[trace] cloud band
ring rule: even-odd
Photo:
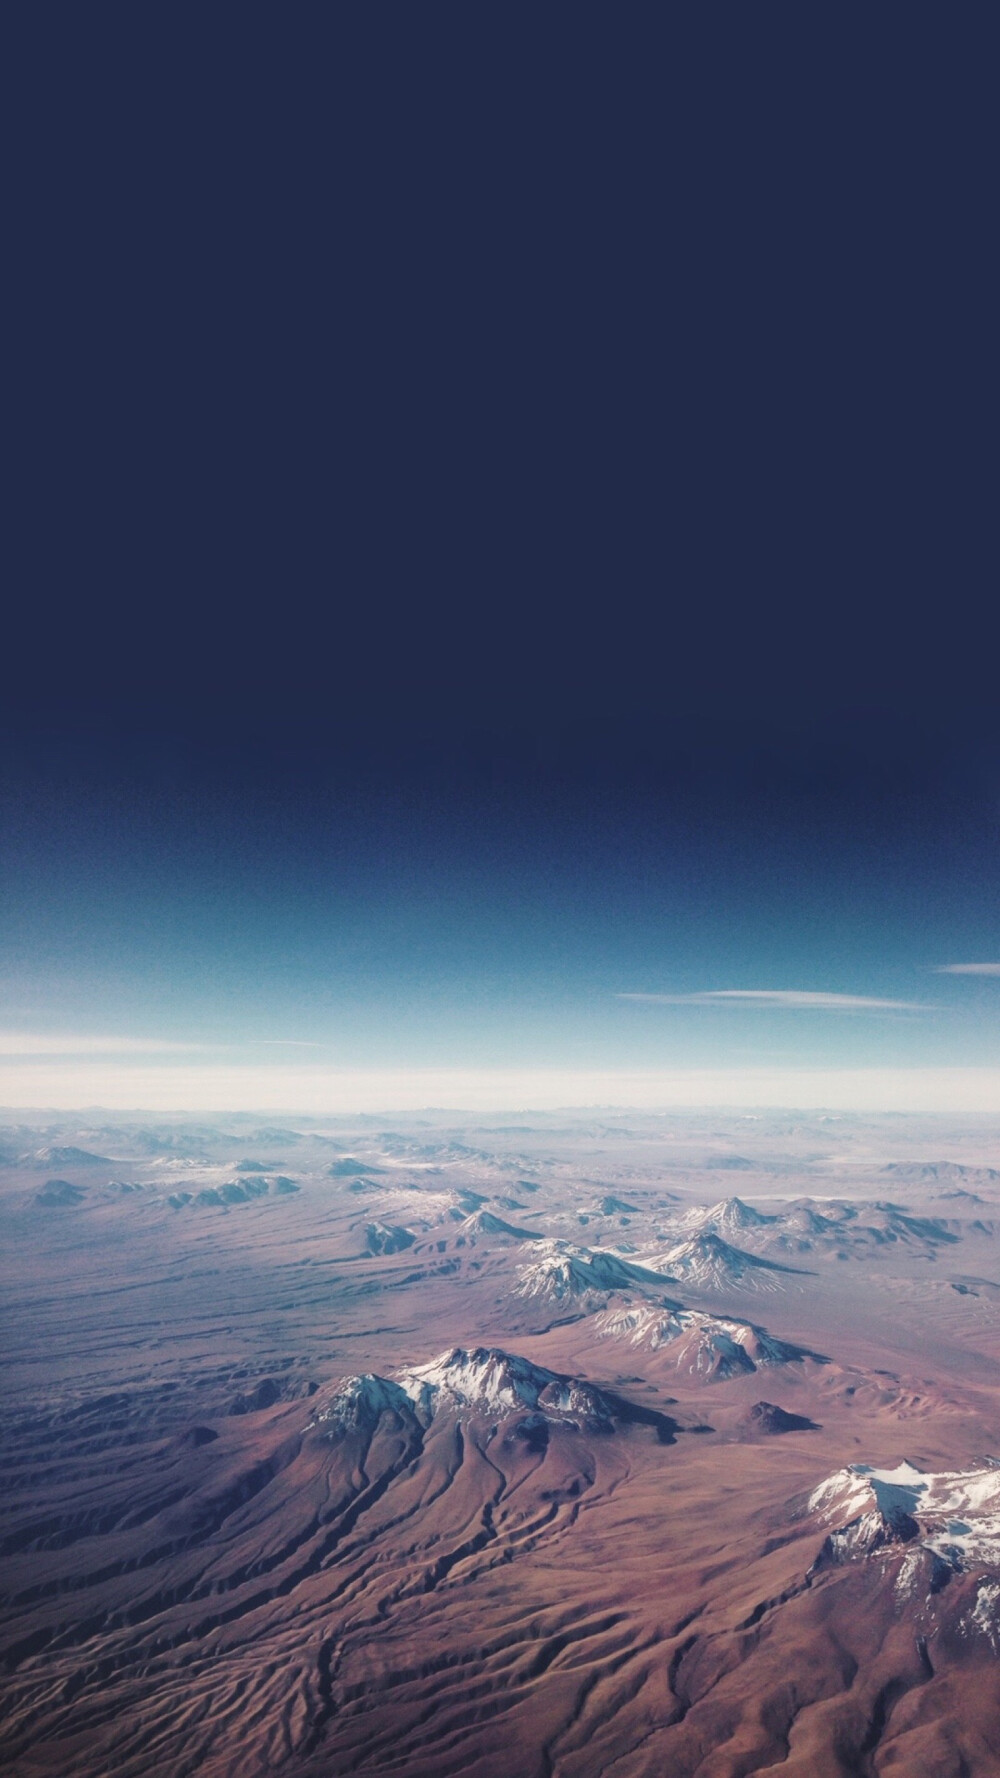
[[[804,1011],[829,1011],[853,1013],[884,1012],[922,1012],[940,1010],[932,1005],[899,1000],[825,992],[794,990],[718,990],[676,995],[670,994],[639,992],[622,992],[615,997],[625,1000],[661,1004],[711,1006],[741,1005]]]
[[[981,962],[979,963],[962,963],[936,966],[935,973],[954,975],[961,975],[995,977],[1000,977],[1000,962]]]

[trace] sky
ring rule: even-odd
[[[873,26],[862,58],[847,26],[731,16],[727,32],[638,12],[608,31],[595,11],[539,20],[528,56],[516,21],[471,22],[447,10],[385,31],[304,14],[279,42],[250,22],[238,45],[210,21],[194,60],[181,22],[107,20],[20,45],[23,238],[13,574],[0,765],[0,1104],[17,1107],[353,1109],[594,1103],[1000,1107],[1000,788],[995,545],[996,267],[982,228],[989,106],[975,94],[976,46]]]

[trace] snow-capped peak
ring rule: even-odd
[[[994,1464],[966,1471],[924,1473],[905,1460],[891,1470],[860,1464],[846,1467],[825,1480],[810,1496],[809,1507],[837,1526],[830,1539],[837,1555],[860,1553],[884,1541],[919,1539],[922,1546],[957,1570],[975,1564],[1000,1566],[1000,1465]]]
[[[706,1210],[689,1213],[689,1224],[727,1236],[742,1234],[752,1230],[756,1231],[778,1220],[776,1216],[763,1214],[747,1204],[737,1196],[718,1201]]]
[[[491,1235],[519,1241],[536,1241],[541,1239],[540,1232],[507,1222],[488,1210],[480,1208],[468,1215],[462,1224],[464,1233],[474,1235]]]
[[[496,1348],[458,1348],[443,1353],[429,1362],[401,1370],[391,1379],[369,1374],[348,1378],[316,1415],[317,1424],[331,1424],[337,1431],[371,1431],[383,1413],[391,1412],[427,1427],[439,1411],[446,1408],[505,1416],[520,1410],[529,1410],[554,1420],[577,1415],[592,1423],[610,1424],[611,1407],[601,1391],[583,1382],[555,1373],[522,1357]]]
[[[546,1241],[531,1262],[519,1268],[519,1282],[516,1288],[519,1295],[557,1301],[566,1298],[603,1299],[611,1292],[661,1285],[662,1281],[657,1273],[624,1260],[612,1252],[578,1247],[559,1241]]]
[[[798,1269],[763,1259],[729,1243],[712,1230],[704,1230],[657,1256],[652,1263],[658,1271],[677,1277],[692,1285],[710,1289],[719,1289],[736,1284],[755,1290],[775,1290],[781,1288],[781,1274],[794,1274]]]
[[[315,1417],[318,1423],[331,1423],[341,1431],[355,1430],[370,1431],[385,1412],[392,1412],[409,1417],[412,1413],[412,1401],[405,1389],[392,1380],[370,1373],[348,1377],[338,1388],[326,1406],[318,1411]]]
[[[607,1410],[600,1393],[583,1384],[561,1376],[522,1357],[496,1348],[481,1347],[473,1349],[456,1348],[427,1363],[398,1373],[398,1380],[420,1411],[434,1413],[443,1405],[505,1413],[522,1408],[539,1409],[554,1415],[577,1412],[601,1419],[607,1418]]]
[[[602,1337],[616,1338],[652,1350],[671,1348],[669,1355],[678,1368],[695,1374],[719,1379],[815,1356],[803,1349],[773,1337],[765,1328],[749,1323],[678,1307],[664,1309],[647,1303],[610,1309],[597,1317],[596,1325]]]

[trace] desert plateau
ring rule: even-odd
[[[385,1774],[544,1778],[738,1778],[753,1773],[961,1778],[1000,1771],[1000,1127],[990,1118],[612,1113],[472,1121],[447,1113],[374,1118],[20,1124],[4,1130],[3,1751],[10,1778]]]

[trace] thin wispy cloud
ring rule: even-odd
[[[980,962],[978,963],[960,963],[936,966],[935,973],[954,975],[960,975],[994,977],[1000,977],[1000,962]]]
[[[87,1033],[36,1033],[5,1029],[0,1031],[0,1055],[19,1057],[44,1056],[78,1056],[101,1055],[110,1056],[157,1055],[165,1053],[189,1053],[214,1047],[196,1042]]]
[[[0,1057],[26,1058],[52,1056],[79,1057],[91,1056],[114,1057],[158,1056],[168,1054],[217,1054],[238,1052],[259,1047],[322,1049],[329,1046],[313,1040],[273,1037],[250,1037],[226,1043],[72,1032],[36,1033],[0,1028]]]
[[[645,992],[624,992],[617,995],[618,999],[658,1004],[708,1006],[740,1005],[811,1012],[824,1011],[855,1013],[921,1012],[941,1010],[933,1005],[900,1000],[837,993],[794,990],[741,990],[705,991],[687,994],[669,994]]]

